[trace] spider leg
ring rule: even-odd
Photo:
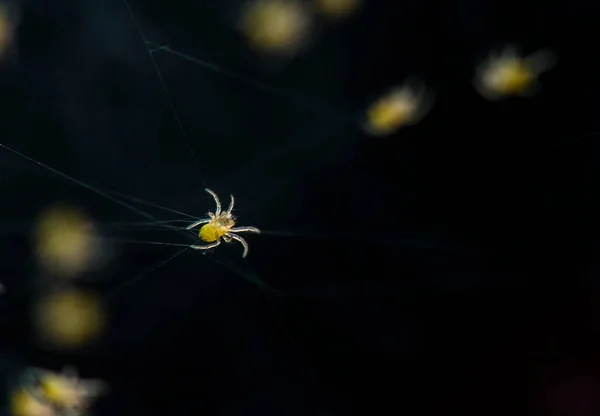
[[[260,233],[260,231],[258,228],[254,227],[235,227],[230,229],[231,232],[251,232]]]
[[[216,193],[211,190],[207,188],[205,188],[205,191],[209,193],[213,198],[216,204],[216,208],[215,215],[218,216],[221,212],[221,203]]]
[[[234,206],[234,196],[230,194],[231,201],[229,206],[226,212],[227,214],[231,214],[232,211]]]
[[[223,240],[227,243],[231,242],[232,240],[232,238],[227,235],[223,235]]]
[[[190,248],[198,250],[207,250],[216,247],[220,244],[220,240],[218,240],[214,242],[206,245],[191,245]]]
[[[193,223],[187,227],[185,228],[188,230],[193,228],[201,224],[207,223],[211,221],[210,217],[209,219],[204,219],[197,221]]]
[[[248,246],[247,242],[241,237],[237,235],[232,233],[228,233],[227,235],[233,239],[239,242],[243,245],[244,250],[242,256],[242,258],[245,258],[247,256],[249,247]]]

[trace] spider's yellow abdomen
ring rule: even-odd
[[[369,124],[372,128],[383,131],[392,131],[401,126],[409,119],[413,109],[411,103],[403,101],[396,102],[391,99],[386,99],[376,104],[368,112]]]
[[[499,81],[499,85],[498,86],[501,93],[508,94],[521,94],[532,84],[535,78],[535,74],[534,71],[523,63],[519,62],[516,62],[498,71]]]
[[[15,416],[28,416],[32,415],[51,416],[55,413],[49,405],[38,400],[24,388],[22,388],[13,394],[11,401],[11,414]]]
[[[80,393],[78,391],[75,385],[70,381],[66,380],[63,376],[51,375],[47,375],[41,382],[43,394],[47,400],[55,405],[68,407],[75,406],[81,401]]]
[[[219,226],[212,223],[208,223],[203,226],[200,230],[199,236],[203,241],[208,242],[214,242],[216,241],[225,234],[225,232],[222,227]]]

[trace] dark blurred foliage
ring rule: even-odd
[[[0,150],[2,255],[0,278],[8,290],[0,300],[0,342],[5,387],[24,366],[58,367],[75,363],[84,376],[103,378],[112,385],[111,394],[98,403],[97,414],[357,415],[370,414],[600,415],[600,355],[598,286],[599,136],[592,133],[598,128],[600,6],[591,1],[367,1],[360,13],[344,23],[320,22],[318,37],[305,52],[290,60],[266,58],[249,50],[234,25],[241,1],[130,1],[135,21],[122,1],[30,1],[24,2],[14,56],[0,74],[2,143],[98,189],[108,189],[201,217],[213,203],[203,190],[207,185],[224,198],[234,193],[241,224],[279,232],[249,237],[250,252],[247,263],[239,259],[241,248],[231,243],[206,256],[190,249],[116,293],[119,284],[177,253],[181,247],[122,243],[115,261],[80,284],[105,292],[111,311],[111,330],[99,344],[76,353],[47,351],[33,342],[29,310],[37,286],[30,234],[35,217],[47,204],[63,199],[84,207],[100,223],[149,219],[6,150]],[[474,65],[492,48],[507,42],[520,43],[528,53],[549,46],[559,55],[559,65],[543,78],[543,91],[533,98],[488,104],[471,87]],[[375,97],[415,72],[436,89],[437,103],[422,123],[387,138],[369,138],[358,127],[361,111]],[[189,234],[157,230],[132,236],[141,240],[188,244]],[[140,209],[163,221],[179,216],[139,204]],[[133,238],[128,231],[111,230],[113,238]],[[258,279],[276,290],[264,290],[252,281]],[[136,27],[136,21],[151,44],[145,44]],[[165,96],[154,63],[170,96]]]

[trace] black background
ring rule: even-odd
[[[190,249],[115,294],[115,288],[180,251],[182,247],[121,243],[113,263],[79,283],[105,293],[111,316],[110,332],[93,347],[74,353],[44,350],[33,341],[29,310],[38,287],[30,234],[36,215],[51,202],[67,201],[85,208],[100,225],[149,219],[7,150],[0,149],[1,279],[8,290],[0,300],[0,343],[5,387],[28,365],[57,369],[75,363],[83,375],[108,380],[112,393],[97,404],[97,414],[356,415],[382,413],[600,415],[598,259],[599,165],[598,123],[600,7],[591,1],[370,1],[351,19],[340,24],[318,19],[318,32],[309,48],[290,60],[266,57],[249,49],[235,26],[242,1],[130,1],[133,19],[123,1],[35,1],[22,2],[18,35],[11,57],[0,73],[2,144],[96,188],[112,190],[200,217],[214,206],[204,186],[222,195],[235,194],[240,225],[256,225],[266,232],[248,238],[251,254],[242,262],[238,245],[225,245],[208,255]],[[471,85],[475,64],[492,49],[507,43],[519,43],[527,54],[548,46],[559,56],[559,65],[542,77],[543,91],[533,98],[487,103]],[[436,90],[436,104],[422,123],[385,138],[368,137],[360,130],[361,112],[372,99],[416,73]],[[102,229],[113,238],[188,244],[194,240],[184,233],[159,230],[136,235],[106,226]],[[163,221],[181,217],[140,204],[136,206]],[[152,45],[172,48],[149,52],[135,24]],[[165,96],[154,62],[169,94]]]

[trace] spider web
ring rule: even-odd
[[[43,17],[43,5],[30,2],[19,39],[33,53],[23,56],[20,70],[11,75],[15,81],[29,84],[35,104],[22,97],[16,104],[28,109],[30,118],[41,118],[54,137],[44,140],[33,126],[20,124],[18,119],[4,119],[8,131],[18,131],[4,140],[3,165],[8,173],[7,192],[35,193],[45,186],[86,207],[107,226],[113,226],[115,243],[136,245],[145,258],[155,257],[148,268],[130,274],[134,277],[122,279],[131,270],[112,270],[121,282],[120,292],[137,284],[184,257],[204,264],[206,258],[215,261],[233,273],[273,293],[287,284],[280,276],[275,280],[253,270],[265,264],[271,249],[280,255],[273,240],[289,242],[293,238],[308,246],[325,242],[342,243],[351,250],[365,242],[436,250],[436,236],[406,233],[339,232],[341,224],[331,234],[297,219],[302,214],[293,206],[304,200],[302,195],[293,196],[300,181],[324,168],[335,167],[339,161],[351,159],[359,147],[358,109],[346,90],[350,79],[344,78],[343,40],[334,36],[339,27],[330,28],[312,44],[309,52],[290,59],[264,57],[249,49],[234,26],[244,2],[193,2],[173,8],[161,2],[137,2],[125,0],[107,6],[81,5],[85,20],[74,22],[63,31]],[[236,195],[239,225],[257,225],[264,234],[251,237],[248,263],[238,259],[240,247],[224,245],[209,253],[186,253],[188,245],[194,242],[192,234],[181,229],[213,208],[211,199],[202,190],[207,187],[216,191],[226,205],[229,193]],[[29,232],[29,227],[18,225],[25,218],[34,219],[36,209],[54,199],[40,192],[40,200],[24,203],[28,207],[17,213],[7,211],[5,229],[12,232]],[[18,187],[9,177],[23,171],[29,188]],[[30,29],[35,26],[56,36],[43,40]],[[69,4],[61,6],[66,15],[74,13]],[[31,72],[36,65],[47,68],[46,72]],[[110,106],[120,106],[121,112],[106,110]],[[109,31],[103,23],[114,20]],[[183,17],[180,9],[190,10]],[[15,268],[4,274],[15,275]],[[64,125],[52,118],[63,119]]]
[[[176,13],[164,3],[115,1],[109,6],[81,5],[83,18],[61,27],[44,16],[46,6],[32,1],[27,7],[19,41],[28,52],[21,56],[19,70],[7,76],[16,85],[27,85],[28,93],[19,95],[15,86],[6,81],[7,95],[22,116],[2,119],[7,131],[0,154],[5,179],[3,192],[16,202],[5,207],[3,233],[17,238],[3,243],[21,252],[3,266],[3,279],[8,290],[2,306],[14,310],[21,296],[34,290],[34,283],[18,281],[21,275],[35,275],[34,267],[22,269],[30,258],[29,239],[38,210],[57,200],[67,200],[85,208],[97,221],[105,237],[119,246],[115,259],[88,281],[120,305],[145,294],[158,306],[172,306],[173,299],[182,304],[194,304],[196,293],[234,284],[230,292],[259,289],[269,295],[328,296],[382,290],[363,277],[360,285],[348,292],[349,277],[306,272],[320,267],[312,253],[332,257],[332,245],[352,253],[373,246],[384,248],[375,260],[393,263],[398,249],[437,251],[442,243],[437,236],[400,231],[391,227],[384,232],[354,231],[337,218],[347,203],[320,207],[319,190],[306,191],[306,177],[319,181],[315,173],[352,158],[361,138],[356,100],[349,100],[344,72],[345,56],[333,28],[311,47],[311,53],[288,59],[266,57],[249,50],[235,28],[230,10],[237,16],[243,4],[180,4]],[[197,239],[185,226],[215,207],[211,198],[203,190],[208,187],[217,192],[226,207],[230,193],[235,195],[238,224],[258,226],[263,234],[249,237],[250,252],[247,261],[241,260],[241,247],[232,242],[208,253],[188,249]],[[387,189],[360,189],[360,177],[347,180],[364,194],[373,212],[382,212],[380,200],[368,198]],[[314,215],[303,215],[307,204],[333,220],[313,226]],[[278,257],[277,263],[302,264],[302,271],[293,276],[291,270],[269,266]],[[73,5],[63,4],[52,12],[70,16]],[[374,258],[356,255],[356,262],[371,262]],[[181,7],[189,7],[188,17],[181,17]],[[39,32],[50,34],[40,39]]]
[[[163,300],[177,298],[180,305],[197,301],[190,293],[240,279],[241,288],[248,282],[268,295],[281,295],[280,291],[259,278],[252,265],[252,255],[261,251],[250,238],[250,262],[240,259],[241,247],[231,244],[211,253],[188,250],[197,239],[193,233],[185,231],[185,226],[215,207],[203,190],[208,187],[216,191],[226,206],[229,193],[236,195],[238,225],[255,225],[274,210],[253,217],[293,181],[331,157],[324,150],[341,144],[328,138],[348,125],[348,118],[318,104],[173,49],[165,43],[154,43],[148,39],[143,22],[130,3],[125,1],[115,6],[115,16],[123,16],[115,31],[133,47],[104,50],[89,61],[64,53],[65,44],[82,48],[90,46],[76,40],[79,27],[72,28],[73,38],[61,39],[61,46],[45,45],[53,59],[62,60],[63,70],[53,72],[37,83],[25,72],[15,76],[31,80],[31,89],[40,88],[33,111],[59,135],[41,144],[33,127],[25,125],[14,126],[20,132],[2,142],[2,168],[7,171],[5,192],[17,192],[27,200],[18,211],[5,210],[3,233],[27,245],[38,210],[55,201],[69,201],[91,213],[101,229],[104,238],[118,246],[118,256],[86,283],[106,293],[106,298],[120,307],[112,308],[116,316],[138,288],[155,284],[163,277],[180,276],[183,269],[196,281],[195,288],[182,289],[181,283],[159,284]],[[15,316],[25,296],[39,290],[35,278],[19,284],[18,278],[24,271],[21,265],[31,254],[24,247],[20,257],[3,265],[2,277],[11,289],[2,304],[5,320]],[[185,61],[190,65],[182,70],[193,89],[215,101],[208,106],[181,106],[181,90],[171,87],[174,75],[182,69],[176,60]],[[223,85],[246,89],[250,103],[242,99],[232,105],[219,99],[219,90]],[[103,103],[87,104],[103,93],[107,87],[109,104],[123,105],[123,114],[102,114]],[[90,20],[84,23],[92,36],[113,36],[93,20],[99,10],[89,12]],[[238,122],[256,129],[245,143],[240,144],[235,130],[228,127]],[[268,101],[269,114],[256,112],[250,117],[239,117],[239,106],[252,111],[256,101]],[[282,101],[302,114],[296,126],[289,130],[290,115],[277,109]],[[97,66],[114,75],[111,80],[119,85],[113,90],[94,77]],[[269,123],[277,128],[262,141],[256,140],[271,117],[283,117],[282,123]],[[27,21],[33,26],[44,21],[35,11],[35,4],[23,29],[23,43],[27,45]],[[262,229],[265,235],[284,237],[303,237],[301,232]],[[215,74],[210,81],[225,83],[218,88],[193,74],[200,70]],[[167,140],[151,142],[144,138],[156,128]],[[67,129],[44,115],[45,110],[67,120]],[[45,82],[53,78],[67,90],[48,91]],[[128,50],[139,50],[139,64],[128,62]],[[108,131],[110,125],[119,125],[118,139],[104,139],[116,134]],[[87,125],[105,124],[107,128],[92,132]],[[74,158],[83,148],[90,157]],[[100,40],[100,47],[115,47],[113,38],[108,46]],[[28,62],[25,56],[23,68],[40,62]],[[148,98],[152,105],[135,105]],[[274,170],[277,174],[270,183],[266,181]],[[132,73],[140,74],[141,81],[133,78]],[[155,298],[158,307],[166,303]],[[273,98],[266,99],[258,94],[267,94]],[[128,91],[123,96],[118,88]],[[252,117],[262,118],[258,124]],[[313,123],[316,115],[321,123]],[[74,109],[76,101],[82,108]],[[26,98],[20,104],[27,107]],[[27,274],[35,275],[33,268]]]
[[[211,200],[202,190],[207,187],[216,191],[226,204],[229,193],[236,195],[239,225],[259,224],[261,219],[279,215],[284,211],[266,207],[281,206],[275,199],[299,178],[335,161],[345,149],[351,149],[357,136],[357,119],[344,100],[343,81],[333,82],[326,76],[327,84],[315,82],[315,71],[341,72],[336,59],[314,68],[301,60],[269,59],[248,51],[230,22],[208,23],[217,20],[219,10],[209,5],[190,6],[197,16],[205,15],[203,33],[190,35],[174,25],[164,4],[138,4],[125,1],[115,2],[110,12],[119,17],[112,32],[100,25],[106,11],[100,8],[87,10],[88,21],[71,30],[85,32],[87,37],[64,38],[56,57],[68,69],[49,75],[68,86],[66,91],[46,91],[60,96],[62,115],[70,125],[62,144],[57,139],[30,148],[22,142],[14,146],[7,140],[5,150],[31,162],[34,174],[51,172],[81,189],[64,189],[70,200],[81,198],[82,204],[106,219],[114,209],[130,211],[134,223],[143,220],[146,224],[116,224],[114,240],[122,244],[174,247],[174,252],[154,262],[146,269],[123,281],[117,292],[140,282],[185,253],[189,244],[195,242],[190,233],[182,231],[183,226],[213,209]],[[204,54],[218,54],[230,60],[254,58],[244,71],[267,74],[268,82],[182,52],[170,45],[183,40],[184,48],[190,45],[189,39],[203,39]],[[209,253],[193,252],[198,259],[204,255],[264,289],[277,292],[257,276],[250,264],[237,258],[235,244]],[[351,235],[282,230],[281,226],[270,230],[261,225],[263,237],[352,240]],[[46,159],[41,156],[44,147],[69,146],[63,156],[80,153],[84,141],[89,158],[73,163],[78,167],[70,168],[71,161]],[[98,43],[98,56],[79,58],[74,54],[65,54],[65,44],[83,49]],[[319,99],[308,99],[280,83],[297,82]],[[155,16],[159,13],[166,24],[150,24],[136,9]],[[105,105],[123,106],[123,114],[101,114]],[[101,79],[94,83],[94,72],[107,71],[114,86]],[[98,194],[105,201],[90,200],[88,195],[76,196],[83,189]],[[85,179],[100,173],[106,187],[98,188],[97,181]],[[40,25],[34,10],[25,23]],[[85,125],[106,123],[106,129],[91,130]],[[119,125],[118,139],[108,129],[111,124]],[[164,138],[159,141],[146,139],[156,131]],[[57,179],[45,176],[51,187],[56,187]],[[248,140],[239,140],[239,131],[247,131]],[[252,263],[255,243],[252,238],[249,258]],[[136,236],[128,239],[124,234],[127,227]],[[30,169],[8,157],[9,163],[18,163],[18,169]],[[37,105],[53,104],[48,96]],[[45,45],[53,54],[60,46]],[[207,31],[220,41],[211,43]],[[106,101],[95,103],[99,112],[89,102],[97,99]],[[22,42],[28,43],[26,26]],[[161,195],[160,204],[156,204],[155,194]],[[82,94],[80,85],[86,85],[86,95]],[[229,8],[239,12],[242,4]],[[113,164],[114,169],[107,169],[106,162]],[[233,53],[227,50],[235,42]],[[70,175],[75,170],[82,174]]]
[[[216,66],[175,51],[168,46],[160,46],[148,40],[136,14],[129,3],[124,2],[120,5],[129,19],[129,26],[137,32],[137,40],[132,35],[131,30],[127,32],[128,37],[132,38],[131,43],[138,43],[140,48],[147,52],[146,65],[150,60],[150,65],[159,84],[176,125],[176,132],[172,133],[174,143],[184,146],[190,158],[189,166],[193,166],[193,168],[184,167],[181,174],[193,180],[185,182],[190,184],[190,189],[194,195],[202,195],[204,187],[208,187],[203,158],[204,153],[219,155],[211,158],[215,163],[210,163],[210,168],[226,175],[238,159],[247,159],[257,164],[261,161],[252,154],[252,157],[242,156],[244,148],[237,152],[224,142],[228,139],[222,132],[212,131],[203,126],[203,131],[209,131],[210,136],[215,136],[212,140],[206,139],[208,145],[212,144],[212,148],[203,146],[202,152],[198,152],[192,145],[171,94],[164,77],[160,65],[165,63],[159,64],[157,54],[169,55],[169,59],[180,58],[193,63],[196,67],[200,64],[221,76],[232,78],[252,88],[272,92],[276,94],[276,90],[269,88],[267,84],[256,82],[232,72],[225,71]],[[148,207],[158,208],[163,216],[165,212],[169,211],[181,218],[189,218],[190,222],[195,217],[191,215],[155,204],[146,202],[139,198],[133,198],[120,194],[110,193],[101,190],[86,182],[75,178],[56,169],[40,160],[30,157],[16,149],[5,147],[6,150],[15,150],[11,153],[31,161],[39,167],[55,173],[69,181],[98,194],[107,199],[139,215],[147,220],[159,222],[156,216],[147,212]],[[161,265],[163,266],[186,250],[187,244],[180,243],[184,248],[168,258],[157,263],[124,284],[130,285],[140,280]],[[221,261],[237,273],[256,283],[261,282],[253,273],[248,271],[248,264],[234,266],[228,261]],[[265,194],[259,193],[244,209],[250,209],[251,205],[260,206]],[[240,188],[252,189],[251,178],[248,174],[245,181],[241,180],[238,186]],[[158,244],[166,246],[178,244],[158,241],[141,241],[129,240],[131,242],[151,244]],[[274,158],[281,159],[281,154],[277,155],[275,150],[263,155],[263,159],[268,158]],[[245,200],[232,188],[231,193],[237,194],[239,204]],[[160,180],[149,179],[149,183],[156,183]],[[135,164],[134,159],[129,159],[127,163]],[[127,27],[124,20],[122,24],[123,30]],[[219,261],[216,257],[209,255],[214,261]],[[127,242],[128,240],[120,238],[120,242]],[[99,157],[95,160],[108,160]],[[110,51],[118,54],[122,51]],[[238,214],[244,212],[238,208]],[[202,198],[205,204],[207,198]],[[173,226],[165,228],[172,230]],[[144,142],[143,148],[148,147]],[[140,202],[145,208],[140,207]],[[270,196],[268,191],[266,197]]]
[[[227,297],[246,299],[249,292],[269,295],[269,301],[326,297],[328,301],[348,295],[364,296],[383,292],[409,303],[417,284],[410,281],[412,275],[425,275],[423,262],[445,272],[448,250],[471,254],[460,243],[451,248],[441,236],[407,225],[411,218],[398,208],[411,201],[412,194],[387,207],[388,194],[398,192],[398,185],[366,179],[375,164],[342,166],[364,151],[383,166],[398,165],[400,173],[427,176],[428,167],[443,160],[438,155],[458,144],[444,136],[434,147],[426,124],[406,134],[401,144],[390,149],[389,142],[378,141],[379,152],[362,143],[359,112],[365,100],[352,95],[347,66],[368,64],[354,62],[343,52],[345,40],[336,36],[339,26],[325,30],[306,53],[287,59],[266,57],[249,50],[234,26],[243,2],[199,2],[179,3],[114,0],[110,5],[31,2],[26,6],[19,41],[23,50],[17,71],[8,69],[1,79],[8,110],[0,113],[5,131],[0,147],[1,193],[4,197],[0,227],[2,251],[11,254],[0,266],[0,281],[7,288],[0,298],[1,319],[7,340],[26,319],[22,317],[28,296],[38,290],[30,240],[37,214],[50,203],[66,200],[89,211],[116,250],[114,260],[82,282],[104,293],[113,305],[115,338],[126,347],[123,362],[136,352],[143,335],[163,330],[195,304],[217,302]],[[230,193],[235,195],[238,225],[259,226],[263,234],[248,236],[250,251],[247,260],[241,259],[241,247],[232,242],[207,253],[188,249],[198,239],[184,227],[215,207],[205,187],[215,190],[226,207]],[[452,276],[452,288],[478,281],[478,272],[462,271]],[[322,183],[321,173],[339,169],[342,180]],[[384,77],[363,89],[371,91],[398,80]],[[352,270],[375,270],[383,275],[352,276]],[[436,254],[422,262],[412,260],[423,252]],[[543,136],[533,121],[530,137]],[[132,305],[151,304],[140,313]],[[392,177],[382,166],[380,178]],[[448,280],[432,282],[447,289]],[[432,160],[431,147],[441,148]]]

